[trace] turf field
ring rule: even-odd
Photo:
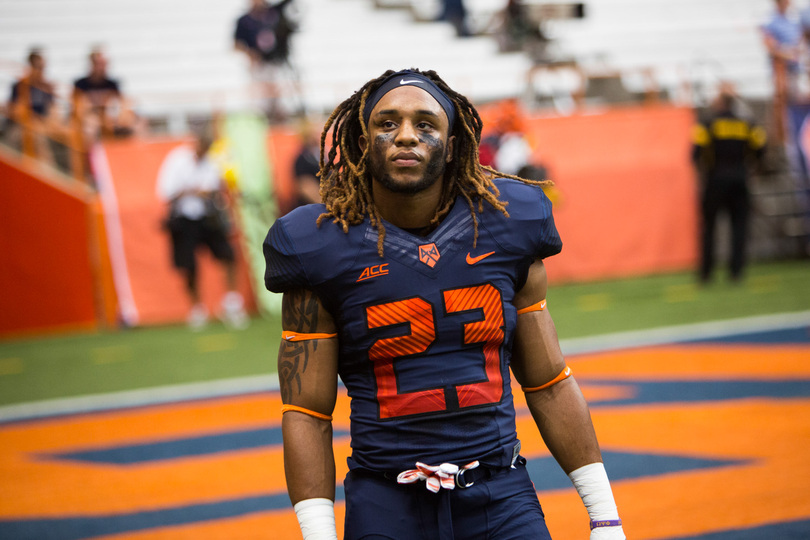
[[[217,325],[195,335],[183,327],[130,330],[116,333],[8,341],[0,345],[0,523],[0,539],[264,539],[283,540],[301,538],[285,492],[280,449],[280,397],[272,389],[278,322],[255,319],[249,331],[229,332]],[[588,400],[629,539],[737,540],[810,538],[810,463],[807,445],[810,434],[810,266],[806,261],[755,266],[745,284],[696,288],[688,274],[554,287],[548,297],[572,369]],[[587,517],[576,494],[543,445],[517,391],[518,431],[554,540],[587,538]],[[338,478],[343,478],[348,452],[348,398],[340,393],[334,423]],[[336,510],[339,523],[343,516],[342,486],[338,486]]]

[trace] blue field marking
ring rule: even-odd
[[[604,385],[615,387],[625,387],[630,389],[631,397],[615,399],[607,398],[589,398],[589,405],[593,408],[601,406],[720,401],[755,398],[768,398],[785,399],[810,397],[810,379],[769,381],[755,380],[712,380],[646,381],[631,381],[626,380],[614,381],[591,379],[586,376],[579,376],[579,382],[583,387]]]
[[[198,456],[282,445],[281,426],[266,428],[220,433],[161,441],[107,447],[70,452],[40,455],[41,458],[116,465],[128,465]],[[581,382],[588,385],[608,384],[630,387],[632,398],[607,400],[591,399],[591,407],[678,402],[715,401],[756,397],[781,398],[810,397],[810,381],[688,381],[636,382],[623,380],[619,382],[605,381],[593,381],[582,377]],[[348,431],[334,430],[334,438],[348,436]]]
[[[810,327],[798,327],[794,328],[777,329],[764,331],[750,332],[744,334],[706,338],[686,341],[683,343],[719,343],[727,345],[730,344],[765,344],[769,345],[778,344],[806,344],[810,343]]]
[[[76,540],[98,536],[110,535],[165,527],[176,526],[237,517],[255,513],[292,508],[287,493],[272,494],[252,497],[125,514],[18,520],[0,520],[0,539],[27,540]],[[336,489],[336,497],[341,501],[344,497],[342,486],[338,485]]]
[[[278,446],[282,444],[281,426],[267,428],[221,433],[209,435],[181,438],[163,441],[109,447],[72,452],[49,454],[41,454],[41,458],[79,461],[93,463],[119,465],[130,465],[165,460],[170,460],[264,447]],[[333,434],[334,438],[348,436],[347,431],[335,430]]]
[[[623,480],[681,472],[730,466],[747,465],[751,460],[734,460],[714,459],[666,454],[646,454],[608,451],[602,448],[603,461],[611,481],[615,482]],[[570,480],[557,463],[550,455],[540,458],[527,458],[527,469],[538,491],[546,491],[573,488]]]
[[[669,540],[760,540],[764,539],[783,540],[807,540],[810,536],[810,520],[802,520],[804,521],[783,522],[745,529],[737,529],[704,534],[695,536],[673,538]]]

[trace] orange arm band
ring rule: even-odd
[[[332,416],[323,414],[312,410],[297,406],[288,404],[284,404],[281,408],[282,414],[291,411],[300,412],[318,419],[329,421],[332,421]]]
[[[566,366],[555,378],[548,382],[540,386],[534,387],[521,387],[524,393],[529,393],[541,390],[549,387],[571,376],[572,375],[572,371],[570,367]]]
[[[326,333],[301,333],[289,331],[282,331],[282,339],[293,342],[310,340],[321,339],[327,339],[337,337],[337,333],[328,334]]]
[[[519,315],[530,312],[535,311],[543,311],[546,307],[546,299],[544,299],[534,304],[521,309],[517,310],[517,314]]]

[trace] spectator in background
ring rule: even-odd
[[[524,50],[529,53],[534,61],[539,62],[545,58],[545,50],[549,40],[542,30],[540,22],[531,16],[522,0],[509,0],[507,4],[496,16],[494,20],[494,29],[501,52],[512,52]]]
[[[522,131],[511,130],[502,134],[499,140],[498,148],[494,157],[494,168],[511,175],[516,175],[529,164],[532,152],[531,146],[528,141],[525,135]]]
[[[483,138],[479,150],[480,164],[491,166],[506,174],[515,175],[519,169],[528,163],[531,153],[531,149],[524,132],[524,120],[517,100],[513,99],[504,100],[498,104],[495,114],[492,131]]]
[[[41,50],[33,48],[27,58],[28,67],[26,73],[12,85],[9,102],[7,106],[8,116],[8,124],[4,130],[6,140],[10,146],[22,150],[25,154],[34,156],[45,163],[53,166],[57,165],[55,150],[62,150],[69,136],[68,129],[56,105],[57,96],[55,85],[45,77],[46,60]],[[67,168],[61,163],[62,168]]]
[[[192,304],[187,320],[189,327],[197,331],[208,323],[209,315],[207,307],[201,300],[198,281],[197,247],[206,246],[216,259],[222,263],[226,272],[226,286],[228,291],[222,299],[220,316],[224,323],[235,328],[245,328],[249,323],[242,296],[236,289],[236,270],[234,250],[228,237],[229,229],[221,170],[208,154],[213,142],[213,135],[207,130],[199,130],[195,135],[194,146],[183,145],[174,149],[168,154],[160,168],[157,183],[157,194],[169,207],[167,226],[171,237],[174,266],[183,274],[186,282],[186,289]]]
[[[132,135],[136,129],[137,118],[128,102],[122,94],[118,81],[109,77],[107,73],[108,61],[102,49],[94,48],[89,55],[90,69],[89,73],[85,76],[76,80],[73,87],[73,104],[81,124],[86,143],[91,143],[101,137],[120,137]]]
[[[456,31],[457,37],[467,37],[471,35],[468,25],[467,16],[467,11],[463,0],[443,0],[442,7],[442,11],[438,20],[446,21],[452,24]]]
[[[766,140],[765,131],[737,111],[736,103],[738,99],[731,84],[723,84],[711,106],[710,115],[695,127],[693,142],[693,158],[697,166],[702,184],[701,212],[702,216],[702,253],[699,278],[702,283],[708,283],[711,279],[714,263],[715,239],[715,226],[720,212],[728,212],[731,223],[731,257],[729,262],[730,278],[738,282],[742,277],[746,260],[745,256],[749,207],[748,171],[752,158],[758,161],[762,158]]]
[[[282,120],[284,115],[279,103],[281,96],[280,86],[285,75],[295,84],[295,75],[289,60],[291,35],[296,29],[286,10],[293,0],[283,0],[273,5],[264,0],[251,0],[251,6],[248,12],[241,16],[237,21],[234,35],[235,47],[246,54],[250,60],[251,76],[263,95],[268,99],[268,119],[276,121]]]
[[[802,34],[800,23],[792,18],[789,12],[790,0],[774,0],[776,10],[767,23],[760,27],[765,45],[771,61],[774,92],[774,121],[773,130],[776,141],[783,142],[786,136],[786,118],[788,105],[796,101],[799,93],[799,84],[800,66],[799,59]]]
[[[318,176],[320,169],[320,143],[319,132],[309,120],[303,120],[299,129],[301,147],[293,165],[295,195],[294,207],[321,202],[320,191],[320,182]]]
[[[505,100],[500,104],[495,122],[495,128],[493,132],[483,139],[479,149],[479,162],[483,165],[489,165],[502,172],[528,180],[537,181],[549,180],[547,167],[534,157],[535,151],[529,140],[527,126],[522,112],[516,100]],[[553,204],[557,204],[561,199],[559,190],[552,184],[548,183],[541,188]]]
[[[796,74],[799,69],[799,56],[802,34],[801,27],[798,21],[791,17],[789,12],[790,0],[774,0],[776,11],[767,22],[760,27],[765,45],[773,63],[783,62],[789,73]]]
[[[539,164],[533,163],[533,149],[528,137],[526,124],[521,110],[516,100],[506,100],[501,104],[498,117],[495,123],[497,138],[493,160],[493,167],[502,172],[528,179],[540,181],[545,179],[545,167]]]

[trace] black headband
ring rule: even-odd
[[[395,88],[403,86],[415,86],[423,90],[431,95],[436,100],[446,113],[449,123],[449,132],[452,132],[454,122],[456,114],[454,105],[450,98],[429,78],[419,73],[409,70],[403,70],[391,75],[367,98],[363,114],[364,120],[367,126],[374,107],[382,98],[386,94]]]

